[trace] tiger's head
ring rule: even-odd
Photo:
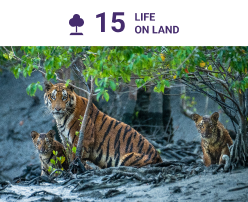
[[[207,139],[209,139],[216,135],[217,131],[217,126],[219,115],[219,113],[218,112],[214,112],[211,116],[206,115],[204,116],[203,117],[197,114],[193,114],[191,117],[195,122],[195,124],[199,133],[200,133],[202,138]]]
[[[55,132],[54,130],[50,130],[47,134],[43,133],[40,133],[40,134],[34,131],[31,132],[31,136],[36,149],[37,149],[39,153],[45,155],[51,153],[53,150],[53,144]]]
[[[49,81],[45,81],[45,91],[44,98],[45,104],[53,115],[55,119],[60,119],[65,116],[66,113],[68,113],[74,109],[76,104],[76,97],[72,86],[70,86],[66,87],[64,83],[53,84]]]

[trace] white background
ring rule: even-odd
[[[206,1],[194,0],[173,0],[167,1],[153,0],[127,0],[123,1],[95,0],[90,1],[76,0],[44,0],[40,1],[34,0],[1,0],[0,19],[1,28],[0,31],[0,45],[13,45],[17,46],[22,45],[45,45],[49,46],[54,45],[73,45],[77,46],[94,45],[140,45],[144,46],[151,45],[169,45],[174,46],[178,45],[182,46],[191,45],[248,45],[248,5],[247,1],[211,0]],[[164,26],[177,25],[180,30],[178,34],[135,34],[135,28],[138,25],[146,25],[159,27]],[[112,32],[112,12],[124,12],[125,16],[119,17],[125,21],[125,30],[120,33]],[[69,26],[69,21],[75,14],[79,14],[84,20],[84,25],[78,28],[78,32],[83,32],[84,36],[71,36],[70,33],[75,31],[75,27]],[[135,21],[135,13],[142,13],[155,13],[155,22],[139,22]],[[106,12],[106,32],[102,34],[101,29],[100,18],[96,18],[96,14]]]

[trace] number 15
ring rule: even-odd
[[[121,19],[117,19],[117,16],[124,16],[124,12],[113,12],[112,22],[114,23],[119,22],[121,26],[118,30],[115,26],[113,26],[111,27],[114,32],[122,32],[124,30],[125,26],[125,24],[123,20]],[[100,16],[101,20],[101,32],[105,32],[105,12],[104,12],[102,13],[101,13],[97,15],[96,14],[96,18],[99,18]]]

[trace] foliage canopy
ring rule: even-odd
[[[169,87],[171,83],[181,78],[189,78],[190,74],[200,70],[208,70],[212,73],[214,77],[224,79],[225,75],[224,70],[218,71],[215,64],[219,63],[225,67],[230,75],[234,77],[238,74],[243,78],[230,83],[232,89],[245,91],[248,86],[247,68],[248,60],[247,47],[154,47],[51,47],[53,46],[46,47],[42,46],[32,47],[26,46],[24,47],[0,47],[0,61],[2,65],[7,65],[18,79],[21,72],[25,77],[30,75],[35,71],[43,71],[47,80],[56,79],[56,72],[63,67],[68,68],[72,68],[76,60],[81,59],[85,67],[82,73],[87,81],[90,76],[94,76],[97,87],[96,92],[100,92],[98,98],[102,95],[108,100],[107,87],[115,91],[121,82],[127,83],[131,82],[131,78],[135,78],[135,82],[138,88],[145,87],[151,81],[155,86],[154,90],[157,92],[164,92],[164,87]],[[34,95],[37,88],[42,89],[40,83],[31,84],[27,89],[28,94]]]

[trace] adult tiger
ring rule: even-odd
[[[122,166],[134,166],[139,167],[151,164],[162,162],[161,157],[152,144],[134,129],[130,127],[130,126],[111,117],[98,110],[96,106],[93,103],[90,109],[84,136],[83,143],[84,151],[82,155],[82,160],[88,160],[92,162],[96,165],[102,168]],[[75,132],[80,130],[80,114],[83,118],[85,112],[88,100],[76,94],[71,86],[66,87],[62,82],[54,85],[51,82],[45,81],[45,92],[44,96],[45,104],[53,115],[56,121],[58,130],[60,131],[62,135],[61,139],[67,138],[72,145],[76,147],[78,140],[78,135],[75,135]]]

